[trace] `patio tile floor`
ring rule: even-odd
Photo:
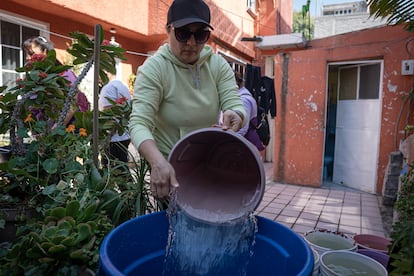
[[[283,224],[302,235],[306,232],[314,229],[323,228],[335,231],[340,231],[351,235],[360,234],[370,234],[387,237],[388,236],[383,226],[380,207],[380,197],[376,195],[359,191],[339,185],[335,185],[331,183],[318,188],[296,185],[277,183],[271,180],[273,168],[273,163],[265,162],[264,164],[266,175],[266,186],[262,201],[256,210],[255,214]]]

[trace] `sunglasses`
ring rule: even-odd
[[[175,36],[178,42],[185,43],[192,37],[190,36],[194,36],[195,41],[197,44],[201,44],[206,43],[210,36],[210,31],[201,29],[196,31],[197,32],[192,32],[186,29],[182,28],[174,28]]]

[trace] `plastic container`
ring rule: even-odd
[[[220,223],[235,220],[256,209],[263,197],[265,185],[265,172],[260,155],[255,146],[243,137],[230,130],[225,131],[220,128],[211,127],[197,130],[186,135],[175,144],[168,158],[175,170],[176,176],[180,186],[177,190],[177,205],[190,216],[200,220],[212,223]]]
[[[3,146],[1,147],[0,148],[0,164],[3,163],[7,162],[9,159],[11,155],[11,147],[9,146]]]
[[[332,276],[355,275],[367,275],[384,276],[388,275],[387,270],[378,262],[371,258],[361,254],[355,252],[344,250],[340,250],[338,251],[328,251],[322,254],[320,258],[320,274],[324,276]]]
[[[162,275],[163,264],[166,251],[168,232],[168,219],[164,211],[137,217],[118,226],[107,235],[101,245],[100,252],[100,266],[97,275]],[[256,276],[265,275],[300,275],[307,276],[312,273],[314,263],[313,254],[310,248],[303,238],[287,227],[281,224],[256,215],[258,230],[256,237],[256,242],[253,248],[253,255],[249,263],[247,274]]]
[[[368,234],[358,234],[360,235],[355,235],[353,238],[357,244],[360,249],[367,249],[376,250],[386,254],[388,253],[388,247],[391,243],[390,239],[380,236]]]
[[[389,255],[380,251],[369,249],[358,249],[358,253],[362,254],[371,258],[382,264],[384,268],[388,268],[387,267],[389,260]]]
[[[312,276],[319,276],[320,274],[320,258],[319,254],[315,249],[311,248],[312,254],[313,252],[314,264],[313,269]]]
[[[325,252],[333,250],[344,250],[355,251],[357,250],[357,246],[354,240],[350,237],[340,232],[332,231],[324,229],[316,229],[307,232],[304,234],[304,238],[313,249],[315,249],[321,256]]]

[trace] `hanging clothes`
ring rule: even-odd
[[[257,100],[259,107],[263,108],[266,115],[270,112],[270,114],[273,119],[276,115],[276,99],[274,85],[274,79],[271,78],[266,76],[262,76],[264,77],[261,77],[261,84],[257,94]]]
[[[255,99],[257,101],[260,88],[261,84],[261,68],[256,66],[254,66],[251,64],[247,64],[246,66],[245,85],[246,89],[248,89]]]

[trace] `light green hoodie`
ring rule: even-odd
[[[243,104],[240,98],[232,69],[224,58],[214,53],[209,45],[204,47],[196,64],[192,65],[183,63],[174,56],[168,44],[164,44],[158,50],[155,55],[149,58],[138,68],[137,77],[134,85],[133,108],[131,115],[129,128],[132,142],[138,149],[143,140],[153,139],[163,155],[167,157],[175,143],[188,133],[194,130],[211,126],[217,124],[220,111],[231,110],[242,112],[246,119],[246,114]]]

